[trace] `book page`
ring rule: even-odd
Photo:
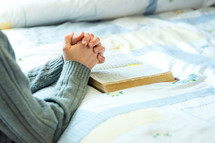
[[[128,54],[115,54],[113,55],[114,54],[105,56],[105,63],[101,64],[97,64],[92,70],[92,72],[96,72],[101,70],[112,69],[116,68],[123,67],[131,65],[141,64],[141,62],[135,59],[135,58]]]
[[[91,73],[91,77],[98,81],[102,83],[113,82],[123,80],[132,79],[130,78],[135,78],[143,76],[148,76],[156,74],[160,74],[164,72],[167,72],[167,69],[166,71],[158,68],[152,65],[146,64],[139,64],[141,65],[127,66],[118,68],[108,69],[101,70],[94,72]]]

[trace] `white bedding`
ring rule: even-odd
[[[8,35],[13,47],[17,54],[17,61],[24,72],[47,61],[60,55],[64,36],[72,31],[76,33],[83,31],[93,33],[97,36],[101,37],[101,41],[106,48],[105,54],[109,54],[116,51],[135,56],[137,59],[171,70],[174,76],[180,79],[181,81],[165,83],[160,83],[137,87],[110,93],[102,93],[89,86],[87,94],[81,105],[73,117],[71,122],[68,127],[59,140],[59,143],[129,143],[133,142],[138,143],[146,142],[151,143],[165,143],[169,142],[174,143],[215,143],[215,138],[214,134],[215,130],[215,58],[215,8],[202,8],[197,10],[187,9],[162,13],[145,17],[141,15],[137,16],[119,18],[107,21],[87,22],[68,22],[58,25],[29,28],[18,28],[3,31]],[[50,92],[54,87],[54,85],[37,92],[34,96],[40,97],[46,92]]]
[[[181,0],[121,0],[9,0],[5,1],[0,1],[0,27],[6,28],[25,27],[43,25],[56,24],[67,21],[81,21],[92,20],[107,19],[114,18],[122,16],[134,15],[151,14],[164,11],[175,10],[183,8],[197,8],[209,6],[215,4],[215,0],[187,0],[189,1]]]

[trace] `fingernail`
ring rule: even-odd
[[[82,34],[80,33],[76,34],[75,33],[75,37],[78,37]]]
[[[83,43],[86,47],[87,44],[86,41],[82,41],[82,45]]]
[[[82,35],[82,33],[79,33],[78,36]]]
[[[97,56],[99,57],[99,60],[103,60],[102,59],[101,55]]]

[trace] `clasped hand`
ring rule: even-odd
[[[65,45],[63,48],[63,55],[64,61],[72,60],[75,61],[79,62],[86,66],[90,69],[92,69],[96,64],[100,63],[104,63],[105,59],[105,58],[103,55],[105,49],[104,48],[101,44],[100,39],[92,34],[82,32],[82,33],[74,35],[74,33],[70,33],[72,34],[70,35],[65,36]]]

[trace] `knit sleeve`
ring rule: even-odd
[[[36,143],[38,142],[43,143],[47,143],[56,142],[59,137],[64,130],[67,126],[71,118],[76,110],[79,106],[86,93],[88,80],[90,73],[90,69],[80,63],[73,61],[68,61],[63,64],[61,72],[55,88],[55,91],[51,94],[45,99],[38,99],[32,96],[29,81],[19,67],[15,61],[13,51],[5,35],[0,31],[0,90],[0,128],[1,132],[14,141],[18,143],[20,142],[23,143],[27,142]]]
[[[62,70],[63,64],[63,59],[61,56],[57,58],[50,61],[49,61],[43,65],[35,68],[27,72],[26,75],[29,80],[30,84],[30,86],[32,93],[33,93],[41,89],[42,88],[46,87],[56,82],[59,78]]]

